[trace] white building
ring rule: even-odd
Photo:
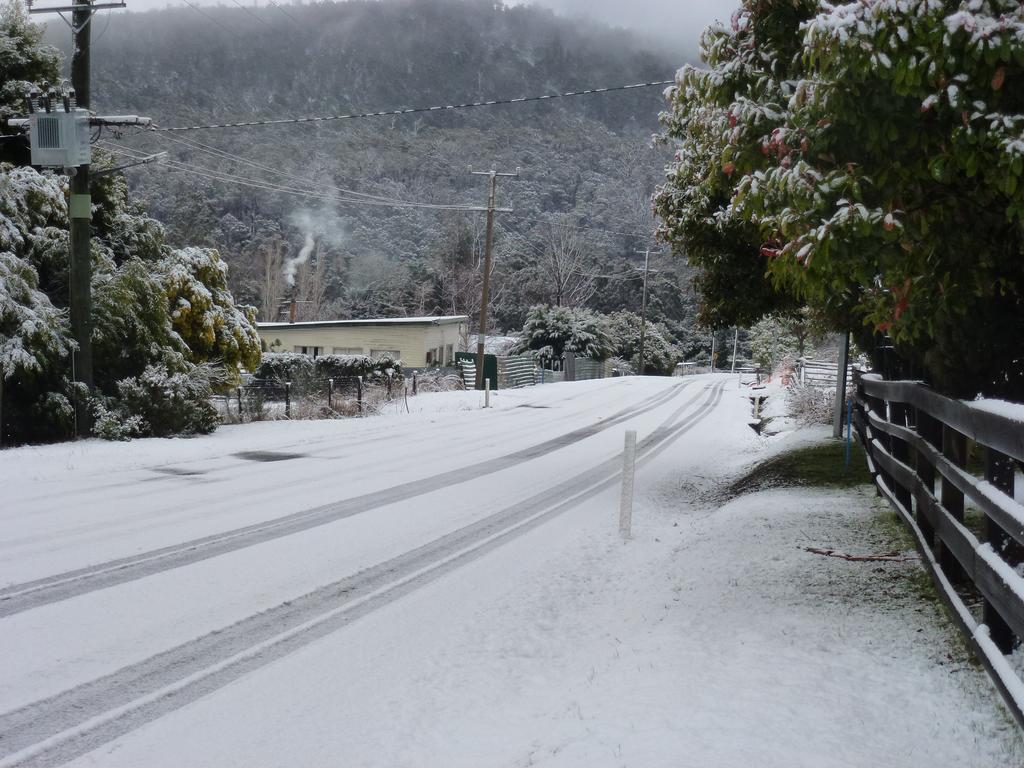
[[[440,317],[388,318],[379,319],[256,323],[265,350],[273,352],[297,352],[315,356],[333,354],[367,355],[371,357],[387,354],[400,359],[406,367],[422,367],[453,364],[455,352],[464,348],[468,332],[468,316],[446,316]]]

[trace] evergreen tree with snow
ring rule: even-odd
[[[701,42],[708,69],[684,68],[669,95],[672,110],[664,116],[666,138],[678,142],[676,160],[656,200],[664,236],[702,271],[706,313],[729,322],[807,303],[838,329],[852,330],[863,348],[871,351],[875,334],[887,334],[903,359],[944,390],[957,395],[992,394],[1024,398],[1024,360],[1018,353],[1024,316],[1024,6],[1014,0],[877,0],[835,5],[807,0],[746,0],[728,27],[710,27]]]

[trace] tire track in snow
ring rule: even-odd
[[[206,695],[325,636],[480,557],[618,483],[622,459],[618,455],[543,492],[410,551],[290,601],[51,698],[0,715],[0,768],[41,768],[61,765]],[[726,382],[705,387],[676,410],[661,426],[637,444],[638,462],[646,462],[703,420],[720,402]],[[706,391],[708,396],[694,412],[680,421],[680,415]]]
[[[359,459],[365,446],[381,442],[396,441],[402,449],[415,449],[426,446],[436,446],[439,436],[435,434],[420,437],[416,426],[408,427],[390,425],[393,430],[388,434],[367,437],[368,430],[350,434],[345,437],[358,441],[358,449],[340,453],[336,438],[318,438],[313,441],[293,441],[259,449],[264,450],[293,452],[302,450],[302,458],[332,460]],[[239,460],[228,452],[219,455],[139,466],[127,470],[133,473],[146,474],[168,468],[198,465],[206,468],[200,477],[213,483],[228,479],[234,480],[245,477],[261,478],[267,474],[267,466]],[[140,483],[138,478],[101,483],[81,490],[88,493],[106,492],[102,500],[106,505],[112,501],[125,502],[146,499],[151,493],[108,493],[117,489],[136,489]],[[559,413],[545,420],[537,420],[544,427],[563,421],[576,419],[585,414],[603,407],[603,403],[598,402],[574,412]],[[66,497],[66,491],[57,491],[20,499],[18,503],[36,503],[49,500],[60,501]],[[512,420],[522,421],[515,407],[496,411],[490,418],[503,421]],[[538,423],[510,429],[510,435],[517,436],[537,429]],[[169,474],[157,475],[145,479],[150,482],[172,482],[181,479]],[[273,488],[273,484],[249,492],[247,496],[254,496]],[[463,452],[472,452],[472,445],[468,451],[466,441],[461,441],[458,447]],[[231,472],[230,478],[221,478],[219,472]],[[317,446],[314,450],[308,450],[311,444]],[[487,443],[485,439],[476,442],[480,444]],[[6,543],[0,543],[0,548],[5,547]],[[197,482],[194,476],[190,482]]]
[[[671,387],[617,413],[608,419],[570,432],[509,454],[311,509],[123,558],[7,587],[0,591],[0,618],[208,559],[386,506],[507,469],[579,442],[626,420],[656,408],[671,400],[690,383],[686,382]]]
[[[216,461],[212,469],[190,478],[184,492],[193,492],[183,510],[181,498],[177,493],[163,494],[176,500],[166,507],[152,506],[154,490],[125,494],[104,494],[99,501],[102,505],[133,503],[139,511],[52,531],[42,531],[0,541],[0,551],[22,557],[51,551],[54,536],[67,546],[87,546],[92,541],[176,526],[183,520],[210,519],[220,514],[228,514],[251,498],[266,503],[288,503],[294,495],[294,489],[281,484],[282,477],[266,464],[244,461],[225,454],[214,458],[165,463],[130,470],[136,477],[132,480],[84,489],[83,493],[91,494],[117,487],[140,487],[155,481],[177,483],[182,479],[173,475],[146,475],[167,467],[207,466]],[[303,452],[303,459],[313,461],[292,463],[287,469],[288,486],[322,479],[324,467],[318,461],[347,461],[346,472],[352,475],[374,464],[365,458],[365,446],[394,440],[402,454],[392,455],[392,460],[409,460],[425,449],[435,449],[444,432],[433,431],[427,436],[408,438],[413,429],[401,429],[379,437],[351,436],[358,444],[355,448],[345,449],[338,445],[338,438],[317,440],[318,449]],[[511,429],[502,429],[503,439],[516,440],[542,431],[551,432],[553,425],[574,420],[607,407],[606,402],[599,401],[568,412],[556,411],[554,415],[516,412],[516,407],[497,411],[488,418],[488,427],[511,420],[516,422]],[[249,477],[244,490],[233,494],[226,500],[197,497],[199,482],[204,485],[230,481],[236,484]],[[458,440],[447,459],[474,455],[495,442],[493,437],[471,438]],[[278,451],[303,445],[299,442],[273,446]],[[0,602],[6,589],[15,589],[15,584],[0,589]],[[208,496],[220,489],[207,489]],[[38,577],[23,584],[51,577]],[[54,496],[66,497],[66,490]]]

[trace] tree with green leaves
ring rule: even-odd
[[[514,351],[518,353],[532,351],[546,361],[562,359],[566,352],[572,352],[578,357],[605,361],[613,352],[613,344],[606,319],[602,316],[587,309],[540,305],[530,307],[523,330],[523,336]]]
[[[710,69],[684,68],[670,94],[671,110],[664,118],[666,137],[679,143],[676,160],[656,200],[664,236],[703,270],[702,284],[714,288],[704,301],[728,321],[807,304],[836,329],[852,331],[863,349],[871,350],[873,336],[887,334],[901,357],[938,387],[956,395],[991,394],[1024,397],[1024,361],[1018,350],[1024,315],[1024,39],[1024,6],[1014,0],[976,0],[967,5],[949,0],[875,0],[834,6],[809,0],[746,0],[728,27],[711,27],[703,36],[702,53]]]
[[[644,337],[644,370],[647,374],[658,375],[668,375],[672,373],[676,365],[682,358],[682,353],[673,340],[669,329],[660,323],[647,321]],[[613,345],[613,355],[628,362],[634,371],[640,372],[640,351],[641,317],[635,313],[623,311],[611,314],[607,317],[609,332]]]

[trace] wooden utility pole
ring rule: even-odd
[[[90,390],[93,386],[91,269],[91,205],[89,175],[89,164],[70,170],[70,226],[69,247],[70,318],[72,334],[78,348],[72,355],[72,377]],[[78,104],[85,109],[90,108],[90,85],[91,17],[93,12],[90,0],[75,0],[72,17],[73,37],[73,51],[71,63],[71,79]],[[89,432],[90,416],[86,402],[76,393],[75,404],[75,432]]]
[[[736,359],[738,344],[738,326],[736,326],[734,330],[734,340],[732,356],[731,369],[731,373],[735,373],[736,363]]]
[[[489,171],[469,171],[475,175],[484,175],[489,177],[489,191],[486,209],[487,216],[486,223],[485,257],[483,268],[482,293],[480,311],[476,363],[476,378],[475,387],[479,390],[484,389],[484,360],[485,339],[487,330],[490,274],[492,267],[492,246],[494,213],[499,210],[510,210],[496,208],[496,190],[498,177],[516,177],[520,174],[518,167],[515,173],[499,173],[493,169]]]
[[[91,267],[91,231],[90,168],[88,162],[64,169],[70,178],[69,187],[69,309],[71,330],[77,349],[72,352],[72,378],[89,390],[93,385]],[[29,8],[30,14],[57,13],[72,29],[71,83],[74,92],[65,98],[65,110],[74,107],[88,110],[90,106],[90,91],[91,21],[96,11],[125,7],[123,0],[95,4],[90,0],[72,0],[72,5]],[[87,402],[76,391],[75,402],[75,436],[90,429],[90,415]],[[140,125],[139,118],[132,118],[130,122]],[[64,13],[71,13],[71,22],[67,21]],[[103,118],[93,119],[89,122],[102,122]]]
[[[650,256],[652,252],[649,247],[642,251],[636,251],[645,255],[642,295],[641,324],[639,350],[639,375],[645,375],[646,310],[648,286],[649,264]],[[655,254],[660,253],[656,251]]]

